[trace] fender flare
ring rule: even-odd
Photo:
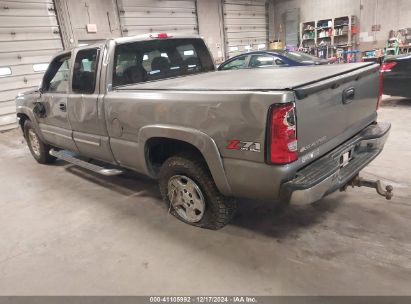
[[[18,106],[16,110],[16,115],[21,114],[27,116],[28,118],[32,123],[38,135],[43,142],[47,142],[43,136],[37,120],[34,114],[32,109],[28,107],[24,106]],[[25,131],[23,130],[22,130],[23,132]]]
[[[148,140],[152,138],[165,138],[178,140],[192,145],[198,149],[202,154],[208,166],[218,190],[225,196],[231,196],[232,192],[225,173],[224,167],[217,145],[211,137],[201,131],[194,129],[180,126],[157,124],[155,125],[150,125],[143,127],[140,129],[138,138],[142,148],[139,151],[140,164],[144,164],[146,173],[151,176],[152,174],[149,169],[146,156],[146,145]]]

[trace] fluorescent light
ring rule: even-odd
[[[7,76],[12,74],[10,67],[0,67],[0,76]]]
[[[33,66],[33,70],[36,72],[46,71],[48,67],[49,64],[47,63],[42,63],[40,64],[34,64]]]

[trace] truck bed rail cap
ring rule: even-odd
[[[230,71],[219,71],[203,73],[172,78],[118,87],[117,90],[165,90],[222,91],[263,91],[290,90],[337,76],[349,73],[358,70],[358,74],[364,69],[373,65],[377,68],[378,64],[368,63],[354,63],[350,64],[299,67],[247,69]]]

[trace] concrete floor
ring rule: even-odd
[[[350,189],[348,193],[337,193],[311,206],[301,207],[293,206],[282,212],[272,203],[241,200],[238,215],[230,225],[219,232],[197,229],[179,222],[167,214],[167,208],[160,199],[156,183],[143,177],[130,175],[107,178],[90,173],[62,162],[49,166],[38,165],[32,158],[17,129],[0,135],[0,295],[164,295],[239,295],[342,295],[346,294],[367,295],[411,295],[411,101],[387,99],[379,112],[381,121],[391,121],[393,125],[392,133],[382,155],[364,171],[364,176],[380,178],[390,182],[395,188],[395,198],[389,202],[379,197],[370,189]]]

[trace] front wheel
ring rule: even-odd
[[[43,142],[38,135],[31,121],[27,119],[24,123],[23,132],[30,151],[35,160],[42,164],[53,163],[57,159],[49,154],[51,147]]]
[[[180,220],[191,225],[204,228],[216,230],[225,226],[231,219],[235,213],[236,203],[234,199],[225,197],[219,192],[210,174],[204,164],[196,159],[195,156],[173,156],[165,161],[160,170],[159,178],[160,190],[163,198],[169,206],[171,213]]]

